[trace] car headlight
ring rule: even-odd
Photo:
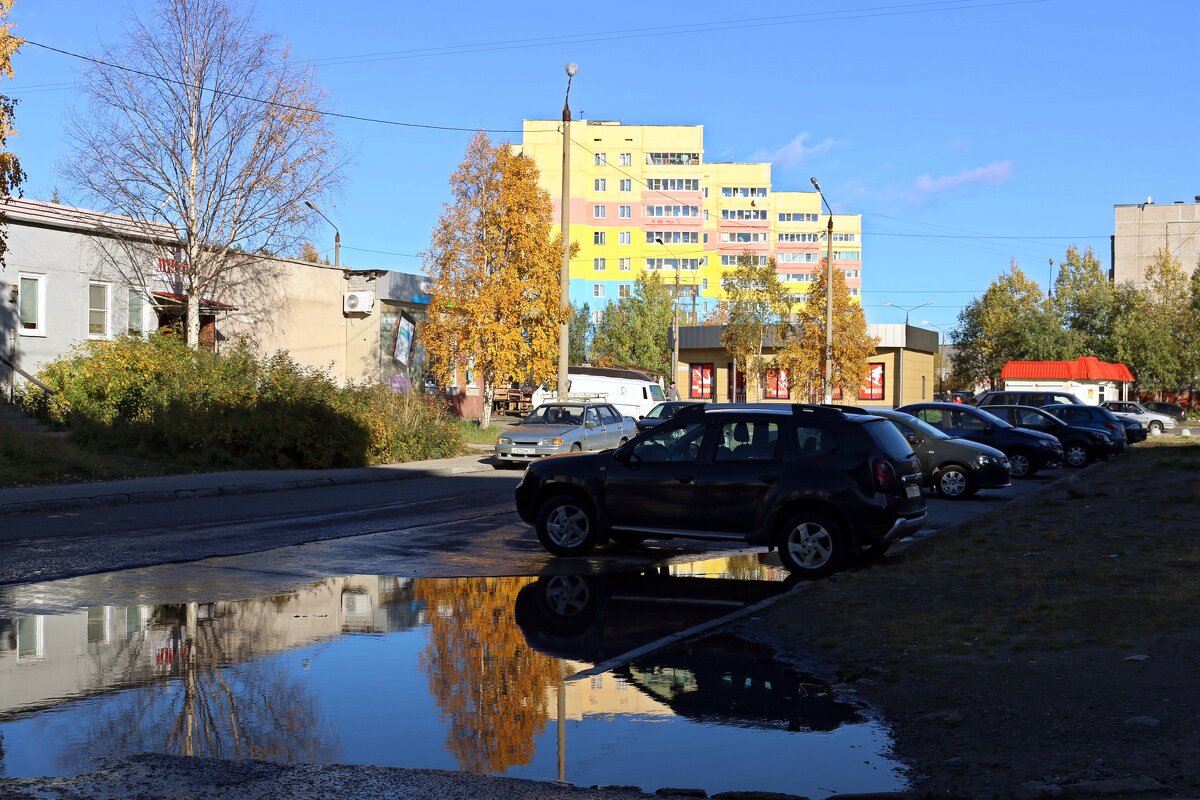
[[[978,457],[978,463],[981,465],[985,465],[999,463],[1001,459],[991,455],[985,454],[980,454]]]
[[[548,447],[560,446],[564,443],[561,437],[550,437],[539,440],[539,446]]]
[[[511,438],[504,436],[500,436],[497,441],[497,444],[509,445],[513,444]]]
[[[1050,448],[1055,448],[1060,446],[1058,440],[1048,439],[1041,439],[1041,445]]]

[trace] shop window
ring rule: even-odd
[[[885,365],[881,363],[871,363],[869,374],[858,394],[858,400],[876,400],[881,401],[885,399]]]
[[[713,399],[713,383],[714,363],[709,363],[689,364],[690,381],[689,392],[689,399]]]
[[[764,399],[781,399],[785,400],[790,398],[788,375],[786,370],[767,370],[765,376]]]

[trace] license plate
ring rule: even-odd
[[[523,455],[530,455],[534,453],[536,449],[529,447],[512,447],[512,454]]]
[[[908,485],[906,488],[906,493],[908,498],[914,498],[920,496],[920,487],[917,485]]]

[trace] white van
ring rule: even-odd
[[[568,394],[572,396],[587,395],[600,396],[624,415],[638,420],[658,403],[666,399],[662,389],[657,383],[647,379],[609,376],[568,372]]]

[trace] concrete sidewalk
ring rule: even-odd
[[[490,455],[481,450],[467,456],[371,467],[322,470],[262,470],[185,474],[111,481],[0,489],[0,515],[156,502],[183,498],[227,496],[354,484],[445,476],[494,470]]]

